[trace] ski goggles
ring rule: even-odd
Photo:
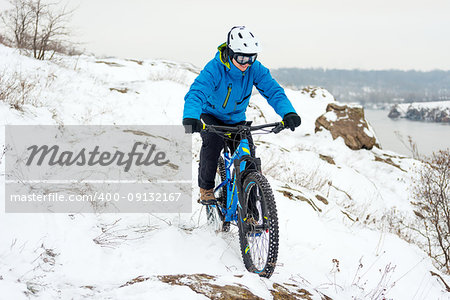
[[[256,61],[257,55],[258,54],[250,54],[238,53],[234,53],[233,55],[233,59],[235,59],[238,64],[243,65],[248,64],[252,64]]]

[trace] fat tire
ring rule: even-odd
[[[217,171],[220,176],[220,178],[222,182],[226,180],[226,172],[224,160],[222,156],[220,156],[218,160],[218,169]],[[217,199],[221,204],[226,205],[227,199],[227,186],[225,185],[221,190],[219,199]]]
[[[267,254],[267,259],[264,268],[260,269],[257,268],[252,260],[251,251],[245,250],[249,244],[247,234],[244,230],[242,223],[247,216],[238,216],[239,238],[242,257],[246,268],[249,272],[257,273],[262,277],[268,278],[273,274],[277,261],[279,242],[279,232],[278,219],[276,205],[272,190],[268,181],[262,174],[256,171],[253,171],[248,174],[243,181],[242,191],[243,195],[242,204],[247,206],[249,201],[247,199],[253,186],[257,186],[261,193],[262,194],[258,197],[261,202],[261,207],[265,207],[269,227],[269,237],[267,245],[268,249]],[[243,214],[243,210],[238,210],[239,214]],[[247,192],[245,191],[247,187],[251,189]]]

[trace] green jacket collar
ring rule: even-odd
[[[225,43],[222,44],[218,46],[218,50],[220,54],[219,53],[219,58],[222,64],[223,64],[229,69],[231,69],[230,63],[228,55],[228,51],[226,51],[227,45],[226,41]]]

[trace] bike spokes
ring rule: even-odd
[[[215,192],[215,197],[217,200],[217,205],[207,205],[206,210],[208,225],[213,228],[216,232],[225,231],[229,231],[230,227],[228,222],[224,222],[224,213],[223,208],[226,204],[226,195],[227,191],[226,189],[226,185],[224,185]],[[216,186],[217,186],[226,179],[225,167],[223,158],[219,158],[217,174],[216,175],[215,182]]]
[[[249,230],[247,233],[247,238],[248,244],[246,249],[250,255],[252,261],[257,271],[262,271],[267,263],[268,252],[269,230],[264,230],[264,215],[261,201],[262,193],[259,188],[255,183],[248,192],[248,207],[246,223],[247,223]]]
[[[244,193],[243,202],[244,207],[240,212],[243,218],[239,218],[240,224],[239,228],[241,249],[245,265],[249,271],[260,274],[259,276],[270,277],[274,270],[278,252],[278,221],[275,203],[272,191],[268,183],[266,178],[256,171],[248,174],[244,181],[243,188]]]

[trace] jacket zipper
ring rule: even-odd
[[[241,83],[242,88],[244,86],[244,82],[245,72],[242,72]],[[236,106],[242,103],[246,98],[245,96],[243,99],[242,97],[242,100],[236,103],[235,108],[236,110]]]
[[[246,73],[242,72],[241,83],[242,88],[243,86],[244,80],[245,74]],[[236,101],[233,109],[233,113],[234,113],[237,107],[237,105],[243,102],[242,100],[240,103],[239,103]],[[232,114],[230,114],[230,122],[232,118]]]
[[[245,74],[245,72],[242,72],[241,83],[242,88],[243,86]],[[240,101],[239,103],[236,101],[233,109],[233,113],[234,113],[237,107],[237,105],[243,102],[244,101]],[[230,114],[230,122],[232,118],[232,114]]]
[[[222,107],[225,108],[228,102],[231,92],[232,87],[232,83],[230,83],[228,87],[228,90],[227,95],[223,104]]]

